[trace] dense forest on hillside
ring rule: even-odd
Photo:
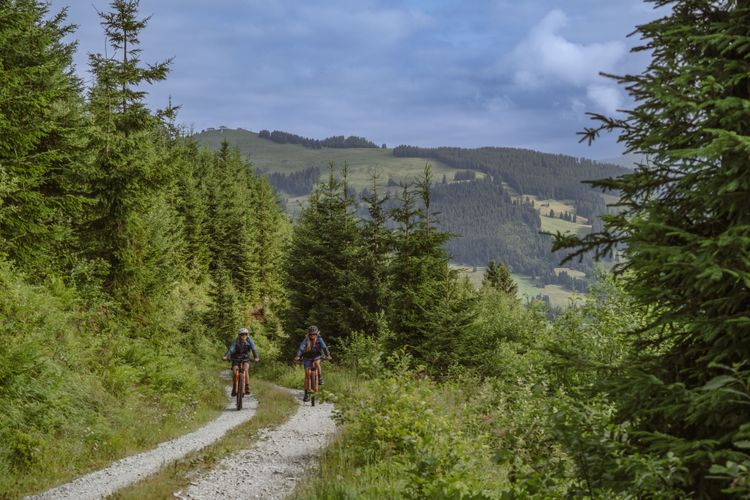
[[[489,147],[472,149],[445,147],[433,148],[422,148],[411,146],[399,146],[393,149],[394,156],[435,159],[457,168],[477,170],[492,176],[496,180],[505,183],[518,194],[534,195],[542,199],[570,200],[574,202],[576,214],[590,219],[606,212],[606,207],[598,191],[582,183],[582,181],[595,180],[621,175],[629,171],[621,166],[603,164],[585,159],[562,155],[556,155],[521,149]]]
[[[321,140],[308,138],[286,132],[275,130],[271,132],[265,129],[259,131],[258,135],[260,138],[269,140],[279,144],[295,144],[314,149],[329,148],[379,148],[376,144],[363,137],[353,136],[332,136]]]
[[[446,249],[455,262],[471,265],[484,266],[492,260],[499,260],[509,266],[514,273],[532,276],[543,276],[559,264],[564,256],[551,253],[551,237],[542,234],[539,214],[529,203],[512,199],[508,191],[498,184],[490,181],[475,181],[446,184],[436,184],[431,190],[438,228],[456,236],[446,243]],[[584,271],[591,274],[593,269],[589,266]]]
[[[270,173],[258,172],[267,176],[270,183],[277,191],[282,191],[287,194],[293,196],[303,196],[311,193],[316,185],[320,180],[321,170],[317,167],[308,167],[308,168],[286,174],[278,173],[274,172]]]

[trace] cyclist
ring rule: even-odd
[[[318,370],[319,377],[318,384],[322,386],[322,375],[320,367],[321,355],[325,355],[327,359],[331,360],[332,358],[328,349],[320,334],[319,330],[317,326],[312,325],[308,328],[306,337],[300,345],[293,360],[298,361],[302,358],[304,367],[307,370],[314,367]],[[305,394],[305,401],[308,395]]]
[[[233,385],[232,396],[236,396],[238,384],[239,367],[242,366],[245,374],[245,395],[249,395],[249,372],[250,350],[253,354],[255,363],[259,361],[259,358],[256,347],[253,342],[249,337],[249,330],[244,327],[239,329],[238,337],[231,344],[223,358],[225,360],[232,359],[233,379]]]

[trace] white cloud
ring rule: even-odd
[[[551,10],[512,51],[510,59],[513,70],[513,82],[522,89],[537,89],[545,87],[568,86],[583,90],[590,102],[607,112],[614,112],[623,102],[622,92],[615,86],[604,82],[599,72],[612,72],[627,53],[626,45],[619,41],[612,41],[586,44],[572,42],[561,35],[560,31],[568,25],[568,17],[561,10]]]
[[[607,113],[612,114],[622,107],[623,99],[621,91],[616,87],[609,85],[592,84],[587,87],[586,95],[590,100],[596,104]]]

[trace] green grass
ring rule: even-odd
[[[575,234],[579,236],[583,236],[589,232],[592,226],[573,222],[557,218],[551,218],[547,216],[541,216],[541,231],[548,232],[554,234],[558,232],[558,231],[564,234]]]
[[[221,130],[206,131],[196,135],[197,140],[213,149],[218,149],[223,140],[238,148],[240,152],[251,160],[254,167],[265,171],[287,173],[304,169],[313,166],[319,167],[324,175],[327,171],[329,162],[334,162],[339,169],[346,162],[349,168],[349,182],[354,188],[361,189],[370,185],[370,172],[378,172],[384,185],[390,176],[399,181],[411,181],[422,173],[426,163],[430,162],[435,180],[439,182],[444,174],[449,182],[453,180],[454,173],[462,170],[450,167],[438,161],[419,158],[409,158],[393,157],[391,149],[369,148],[353,148],[349,149],[331,148],[313,149],[291,144],[278,144],[266,139],[259,138],[256,133],[244,130],[225,129]],[[484,174],[477,172],[477,178],[482,178]]]
[[[558,285],[546,285],[543,287],[538,287],[531,277],[515,274],[511,274],[518,287],[518,296],[524,299],[530,300],[536,297],[540,294],[549,296],[551,305],[555,307],[568,307],[571,300],[576,300],[583,295],[566,289]],[[483,276],[486,268],[484,267],[476,267],[476,270],[470,266],[453,265],[452,267],[459,269],[461,274],[467,276],[472,284],[478,288],[481,286]],[[565,268],[555,268],[556,272],[566,270],[571,276],[576,277],[586,276],[583,273]]]
[[[253,378],[251,382],[251,391],[258,401],[257,413],[247,422],[230,431],[221,439],[215,443],[167,466],[154,475],[114,494],[110,498],[119,500],[152,499],[174,499],[173,493],[187,488],[191,478],[214,467],[221,459],[237,451],[248,448],[255,442],[258,429],[278,426],[288,419],[294,412],[298,406],[293,397],[287,392],[278,388],[269,382]]]

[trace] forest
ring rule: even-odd
[[[201,147],[178,124],[178,108],[151,109],[144,102],[149,87],[168,78],[170,61],[145,63],[138,36],[149,25],[136,0],[115,0],[100,16],[111,53],[90,55],[91,82],[84,86],[71,69],[74,27],[44,1],[13,0],[0,5],[0,498],[33,494],[196,427],[221,413],[226,404],[219,359],[240,325],[248,327],[264,361],[252,376],[298,388],[301,374],[288,362],[309,325],[317,324],[336,357],[327,367],[324,397],[336,405],[338,430],[316,469],[295,489],[295,498],[750,498],[750,212],[746,205],[750,188],[750,71],[750,7],[738,2],[656,0],[666,14],[636,29],[652,61],[642,73],[612,77],[631,94],[636,107],[620,118],[594,114],[583,140],[614,132],[627,150],[649,158],[632,172],[586,163],[580,176],[559,188],[542,182],[543,168],[530,159],[523,169],[504,171],[501,147],[479,151],[403,149],[400,154],[436,155],[492,177],[442,184],[428,163],[419,177],[387,194],[387,181],[374,172],[364,196],[352,194],[347,165],[330,165],[295,221],[288,220],[268,179],[226,142],[215,152]],[[490,262],[480,287],[473,286],[450,266],[451,211],[471,213],[478,224],[473,236],[496,230],[528,257],[541,254],[539,233],[506,227],[511,217],[527,220],[526,228],[538,227],[538,215],[526,201],[514,202],[503,183],[520,192],[585,201],[593,189],[576,184],[583,178],[597,178],[592,187],[616,194],[620,210],[601,215],[601,226],[589,234],[557,234],[552,249],[564,262],[622,253],[622,259],[599,277],[582,301],[549,320],[544,302],[520,300],[508,269],[525,261]],[[492,220],[462,190],[500,200]],[[478,240],[473,247],[479,258],[489,258]],[[272,407],[273,400],[260,397],[260,408]]]

